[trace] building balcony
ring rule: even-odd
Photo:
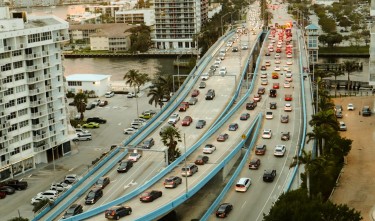
[[[46,111],[42,111],[35,113],[31,113],[31,117],[33,118],[36,118],[47,115],[49,113]]]
[[[0,149],[0,155],[4,155],[8,153],[9,153],[9,152],[8,148],[2,148],[4,149]]]
[[[45,91],[43,87],[42,86],[39,90],[39,88],[31,90],[29,90],[29,95],[36,95],[41,93],[45,93]]]
[[[46,99],[41,99],[37,101],[30,102],[30,107],[34,107],[39,106],[45,104],[46,104]]]
[[[6,122],[2,124],[0,124],[0,129],[6,129],[10,127],[10,122]]]
[[[39,123],[41,124],[33,124],[32,127],[33,130],[39,130],[45,127],[47,127],[47,124],[43,123]]]
[[[44,81],[44,78],[40,76],[37,77],[29,78],[28,77],[27,82],[30,84]]]
[[[33,141],[36,142],[41,141],[48,138],[49,136],[46,135],[48,134],[41,134],[43,135],[39,135],[33,136]]]
[[[49,145],[45,144],[43,145],[39,145],[41,146],[34,147],[34,151],[37,152],[41,152],[46,150],[49,149]]]
[[[69,37],[65,36],[58,36],[54,37],[54,42],[59,42],[68,41],[69,39]]]

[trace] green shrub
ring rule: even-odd
[[[67,98],[74,98],[75,97],[75,93],[71,92],[70,90],[66,95]]]

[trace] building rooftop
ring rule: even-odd
[[[132,25],[129,25],[121,23],[111,23],[109,24],[88,24],[74,25],[70,25],[69,30],[97,30],[97,32],[92,34],[90,34],[90,36],[103,37],[123,37],[130,36],[131,34],[128,30],[136,26]]]
[[[314,24],[311,24],[307,26],[304,28],[307,30],[319,30],[319,27]]]
[[[111,75],[99,74],[74,74],[66,77],[66,81],[74,81],[89,82],[100,81],[111,77]]]

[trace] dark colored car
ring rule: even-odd
[[[206,121],[204,120],[198,120],[197,124],[196,125],[197,130],[198,129],[202,129],[206,124]]]
[[[265,170],[263,176],[263,181],[266,182],[273,182],[273,181],[276,176],[276,170]]]
[[[255,158],[251,160],[249,164],[249,169],[258,169],[260,165],[261,161],[259,160],[261,159]]]
[[[155,190],[151,190],[153,191],[145,192],[140,196],[140,201],[143,202],[151,202],[158,198],[162,196],[162,191]]]
[[[110,183],[110,178],[108,177],[102,177],[100,178],[96,181],[95,186],[103,189]]]
[[[232,50],[232,52],[238,52],[238,47],[233,47]]]
[[[154,147],[155,142],[153,138],[150,138],[144,141],[142,146],[144,150],[145,149],[150,149],[153,145]]]
[[[364,106],[362,109],[362,116],[371,116],[372,113],[370,107],[368,106]]]
[[[86,106],[86,110],[90,110],[94,108],[95,108],[95,104],[89,103],[91,104],[87,104]]]
[[[203,165],[208,162],[209,158],[208,156],[200,155],[199,155],[195,161],[195,164],[198,165]]]
[[[217,141],[220,142],[225,142],[229,137],[230,136],[226,133],[222,134],[221,134],[217,137]]]
[[[236,131],[238,128],[239,127],[237,123],[233,123],[229,125],[229,131]]]
[[[270,56],[270,54],[271,53],[267,52],[266,51],[265,56]]]
[[[85,203],[86,205],[95,204],[103,195],[103,193],[102,188],[95,188],[91,190],[90,191],[87,195],[85,199]]]
[[[87,118],[86,123],[94,122],[97,123],[104,124],[108,121],[104,119],[99,117],[90,117],[92,118]]]
[[[281,136],[281,140],[286,141],[288,141],[290,138],[290,132],[282,132]]]
[[[209,89],[205,97],[206,100],[213,100],[215,96],[215,90],[213,89]]]
[[[15,188],[17,190],[23,190],[27,189],[28,185],[29,184],[25,181],[20,181],[16,179],[12,179],[10,180],[5,181],[1,183],[0,182],[0,186],[9,186]]]
[[[63,216],[63,219],[66,219],[81,213],[83,212],[83,208],[81,204],[74,204],[70,206],[68,210],[67,210]]]
[[[197,89],[194,89],[192,92],[191,97],[197,97],[200,93],[201,92]]]
[[[257,145],[255,149],[255,154],[258,155],[264,155],[266,151],[266,145],[264,144],[260,145]]]
[[[249,110],[254,110],[257,105],[257,102],[255,101],[251,101],[246,104],[246,109]]]
[[[228,214],[232,211],[233,207],[233,205],[229,203],[225,203],[221,204],[216,212],[216,217],[220,218],[224,218],[227,217]]]
[[[105,218],[110,219],[114,219],[118,220],[122,217],[129,215],[132,213],[132,208],[128,206],[115,206],[105,211]]]
[[[175,188],[180,184],[182,183],[182,178],[181,178],[177,176],[171,176],[167,178],[166,178],[164,182],[164,187],[167,188]]]
[[[125,161],[120,163],[120,165],[117,170],[117,172],[121,173],[126,172],[133,166],[133,162],[129,160],[127,160]]]
[[[257,93],[261,95],[263,95],[265,92],[265,88],[264,87],[260,87],[259,89],[258,87],[258,92]]]
[[[277,97],[277,90],[275,89],[270,89],[269,97]]]
[[[270,109],[277,109],[277,103],[275,102],[270,102]]]
[[[246,120],[250,118],[250,114],[248,113],[243,113],[242,115],[241,113],[240,120]]]
[[[14,187],[6,186],[1,186],[0,189],[0,191],[4,192],[8,195],[14,194],[16,190]]]
[[[281,123],[288,123],[289,121],[289,115],[281,115]]]

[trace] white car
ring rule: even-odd
[[[108,91],[110,92],[106,92],[105,95],[106,98],[110,98],[114,96],[115,95],[113,91]]]
[[[128,155],[128,160],[130,160],[134,162],[136,162],[140,159],[142,155],[136,151],[132,152],[134,153],[130,153],[129,157]]]
[[[289,81],[285,81],[284,84],[284,88],[290,88],[291,84]]]
[[[221,67],[219,71],[219,74],[223,76],[224,75],[226,75],[227,71],[226,67]]]
[[[207,73],[202,73],[201,78],[203,80],[208,80],[209,78],[209,74]]]
[[[292,82],[293,80],[291,76],[288,76],[286,75],[285,81]]]
[[[280,157],[284,156],[285,152],[286,152],[286,148],[285,145],[276,145],[274,152],[274,156],[282,156]]]
[[[233,42],[232,41],[228,41],[226,45],[227,47],[231,47],[233,44]]]
[[[251,184],[251,179],[249,178],[240,178],[238,182],[236,183],[235,190],[238,192],[246,192],[249,187]]]
[[[292,65],[293,63],[293,61],[289,59],[289,60],[286,61],[287,66],[288,65]]]
[[[66,183],[70,184],[75,182],[81,179],[80,178],[78,175],[74,174],[68,174],[70,175],[66,175],[64,179],[64,183]]]
[[[127,135],[136,133],[138,130],[134,128],[126,128],[128,129],[124,129],[124,134],[126,134]]]
[[[268,52],[273,52],[274,50],[273,46],[272,48],[271,46],[268,50],[270,51]]]
[[[347,106],[347,110],[352,110],[352,112],[355,108],[353,104],[351,103],[350,102]]]
[[[261,73],[261,78],[267,78],[267,73],[263,73],[265,72]]]
[[[242,50],[247,50],[248,48],[248,44],[247,43],[243,43],[241,47]]]
[[[267,111],[265,115],[265,118],[268,119],[273,119],[273,112],[269,111]]]
[[[46,190],[48,191],[38,193],[36,196],[36,197],[40,197],[44,198],[43,197],[48,199],[50,200],[54,200],[58,197],[59,193],[58,191],[52,190]]]
[[[128,98],[132,98],[136,97],[136,96],[135,92],[128,92],[127,97]]]
[[[51,190],[55,190],[59,192],[60,192],[70,189],[72,186],[63,182],[59,183],[52,183],[50,189]]]
[[[272,136],[272,130],[270,129],[264,129],[262,134],[262,138],[266,139],[270,139]]]
[[[31,204],[34,205],[40,202],[45,199],[49,199],[44,196],[38,195],[36,196],[31,199]],[[55,200],[50,200],[52,202]]]
[[[289,70],[289,66],[288,65],[284,65],[283,68],[284,71],[288,71]]]
[[[81,128],[75,128],[76,134],[78,133],[89,134],[89,131]]]
[[[180,119],[180,117],[178,113],[173,113],[175,114],[172,114],[168,120],[168,123],[171,124],[176,124]]]
[[[287,58],[292,58],[293,57],[291,53],[288,53],[287,56]]]
[[[268,80],[266,78],[262,78],[261,81],[261,85],[268,85]]]
[[[286,103],[284,106],[284,111],[287,112],[291,112],[292,111],[292,107],[290,103]]]
[[[203,153],[206,154],[212,154],[216,149],[216,147],[214,145],[210,144],[206,144],[204,148],[203,149]]]
[[[222,58],[216,58],[215,60],[215,64],[216,63],[220,64],[222,60],[220,59]]]
[[[141,118],[137,118],[133,120],[132,123],[144,123],[148,120]]]
[[[279,59],[275,59],[275,64],[280,64],[281,62],[281,60]]]
[[[280,66],[275,66],[274,71],[280,71],[280,69],[281,71]]]

